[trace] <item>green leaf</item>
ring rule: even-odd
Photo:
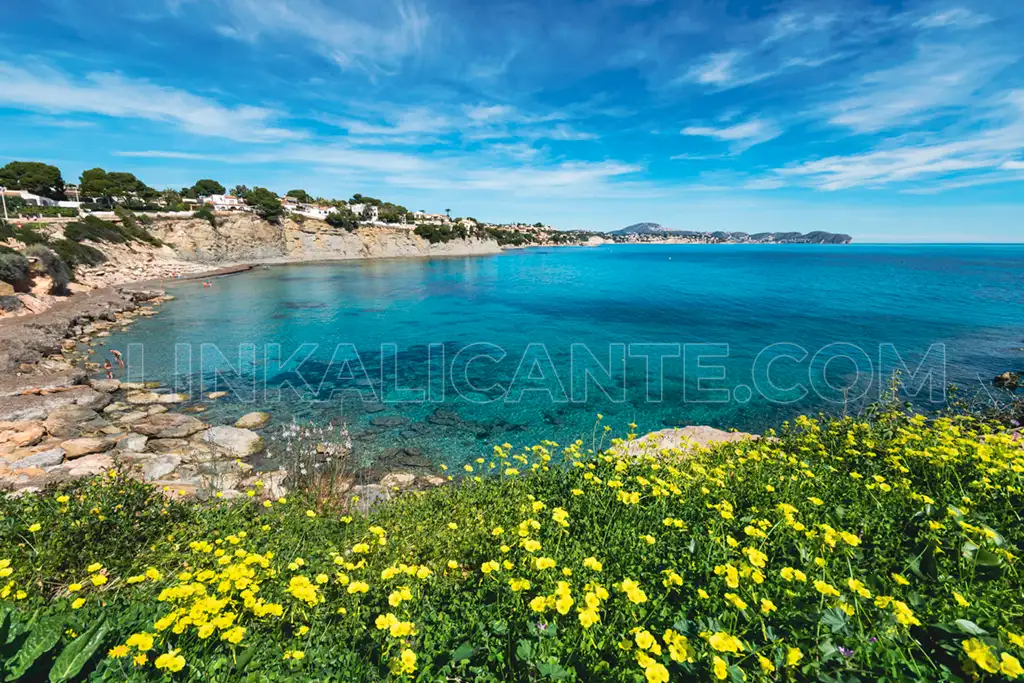
[[[49,673],[49,682],[58,683],[69,680],[76,676],[101,646],[109,630],[105,618],[101,618],[96,624],[69,644],[58,656]]]
[[[830,608],[823,612],[820,620],[820,624],[830,629],[832,633],[837,633],[844,630],[847,625],[847,614],[838,608]]]
[[[976,636],[986,635],[989,633],[980,627],[975,623],[965,619],[958,619],[954,622],[960,630],[960,631],[966,634]]]
[[[256,651],[256,645],[251,645],[242,652],[237,658],[235,662],[234,668],[236,672],[242,672],[246,667],[253,657]]]
[[[985,567],[998,567],[1003,563],[999,556],[984,548],[979,548],[975,555],[975,562],[979,565]]]
[[[463,660],[467,660],[471,658],[474,652],[474,648],[468,643],[462,643],[452,654],[451,659],[457,662],[461,662]]]
[[[538,671],[541,675],[554,680],[564,680],[570,677],[570,672],[556,662],[545,662],[538,665]]]
[[[64,629],[64,620],[59,618],[49,618],[39,622],[28,635],[11,663],[11,668],[8,674],[7,681],[17,680],[29,670],[39,657],[51,650],[59,641]]]
[[[532,642],[527,640],[520,640],[517,645],[516,654],[519,659],[525,662],[529,662],[532,658],[534,653]]]

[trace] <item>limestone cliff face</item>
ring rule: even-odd
[[[201,219],[160,219],[148,228],[154,235],[173,246],[179,258],[195,262],[212,263],[251,261],[303,261],[375,258],[472,255],[499,253],[501,248],[492,240],[471,239],[432,244],[405,228],[363,227],[354,232],[334,228],[322,221],[306,219],[300,223],[288,218],[274,225],[249,213],[218,217],[216,227]]]

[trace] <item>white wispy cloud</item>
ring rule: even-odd
[[[686,136],[709,137],[720,141],[732,143],[734,151],[739,152],[757,144],[763,143],[779,136],[782,132],[781,128],[773,122],[755,118],[750,120],[726,126],[717,127],[709,126],[688,126],[682,129],[681,134]]]
[[[956,7],[936,12],[922,18],[915,22],[914,27],[925,29],[946,28],[965,29],[976,28],[992,21],[991,17],[981,13],[977,13],[962,7]]]
[[[432,21],[425,9],[417,2],[398,0],[394,2],[351,2],[342,7],[335,7],[320,0],[219,0],[218,6],[225,13],[225,21],[217,27],[223,36],[253,42],[265,37],[276,39],[283,37],[300,38],[342,68],[358,68],[374,74],[387,73],[403,59],[420,51]],[[357,18],[357,10],[362,10],[363,18]]]
[[[738,51],[733,51],[713,53],[700,63],[691,67],[683,80],[704,84],[722,86],[731,84],[737,80],[736,67],[743,55]]]
[[[90,114],[120,118],[134,118],[173,124],[192,134],[252,142],[270,142],[300,138],[303,134],[275,126],[282,114],[271,109],[246,105],[226,106],[212,99],[142,80],[127,78],[117,73],[93,73],[75,81],[59,71],[46,67],[24,68],[7,63],[0,63],[0,105],[36,112]]]

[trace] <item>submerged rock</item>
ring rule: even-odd
[[[261,427],[270,419],[270,415],[265,412],[251,412],[244,415],[235,422],[234,426],[238,428],[249,429],[255,429]]]
[[[409,418],[402,416],[382,416],[371,419],[371,426],[389,428],[401,427],[409,424],[410,422]]]

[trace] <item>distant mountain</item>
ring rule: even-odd
[[[674,231],[659,224],[651,222],[644,222],[628,226],[619,230],[611,232],[610,234],[626,235],[629,234],[674,234]]]
[[[852,236],[845,234],[839,234],[822,231],[813,231],[805,234],[798,232],[767,232],[750,234],[743,232],[727,232],[723,231],[705,232],[686,230],[673,230],[656,223],[646,222],[636,224],[608,233],[613,236],[644,235],[662,235],[669,237],[685,238],[706,241],[745,243],[813,244],[848,244],[852,242]]]

